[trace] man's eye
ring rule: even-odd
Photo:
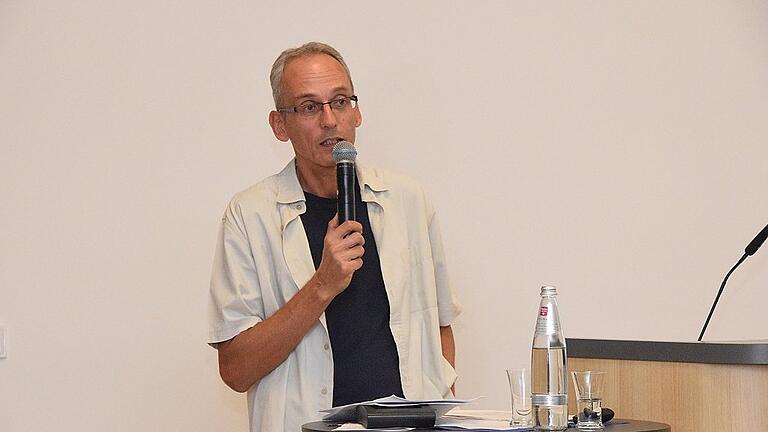
[[[345,107],[348,101],[346,98],[340,98],[332,101],[331,104],[332,108],[336,109],[340,109]]]
[[[317,111],[319,106],[319,104],[314,102],[308,102],[299,106],[300,110],[306,113],[313,113]]]

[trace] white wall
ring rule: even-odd
[[[245,400],[218,381],[214,351],[205,345],[207,285],[218,219],[231,194],[280,169],[291,155],[290,146],[274,140],[266,121],[271,102],[267,70],[281,49],[314,39],[336,44],[351,65],[364,116],[357,143],[361,156],[371,163],[412,173],[422,180],[441,212],[448,254],[465,312],[456,324],[460,397],[487,396],[478,407],[503,409],[508,404],[503,368],[527,363],[540,283],[557,284],[566,336],[662,340],[695,340],[722,277],[768,220],[768,140],[768,4],[748,1],[488,2],[298,2],[268,7],[259,2],[37,1],[0,1],[0,322],[9,328],[9,358],[0,361],[0,429],[10,432],[34,430],[83,431],[246,430]],[[768,338],[764,306],[768,297],[768,251],[760,251],[733,276],[708,333],[709,340]]]

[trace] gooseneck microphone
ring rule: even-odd
[[[339,141],[333,148],[332,156],[336,163],[337,189],[337,207],[339,219],[339,225],[348,220],[356,220],[355,209],[355,163],[357,152],[353,144],[346,141]]]
[[[745,254],[749,256],[753,255],[762,245],[768,237],[768,225],[766,225],[761,231],[749,244],[745,249]]]
[[[744,254],[726,275],[721,285],[699,336],[697,341],[701,341],[715,309],[727,281],[730,276],[739,265],[748,257],[753,255],[762,245],[768,237],[768,224],[761,231],[747,246]]]

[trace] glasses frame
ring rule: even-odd
[[[312,117],[317,115],[324,111],[324,106],[328,105],[333,111],[334,109],[331,104],[342,99],[349,101],[354,102],[354,106],[350,106],[354,109],[357,105],[359,99],[357,95],[352,95],[336,98],[326,102],[319,102],[309,101],[319,105],[320,105],[321,109],[315,112],[307,114],[299,111],[300,106],[280,108],[277,108],[277,111],[286,113],[291,112],[296,113],[304,117]]]

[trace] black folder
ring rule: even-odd
[[[436,415],[434,410],[425,405],[419,406],[408,406],[386,407],[366,405],[361,405],[357,407],[357,422],[367,428],[405,427],[424,428],[432,428],[435,424]]]

